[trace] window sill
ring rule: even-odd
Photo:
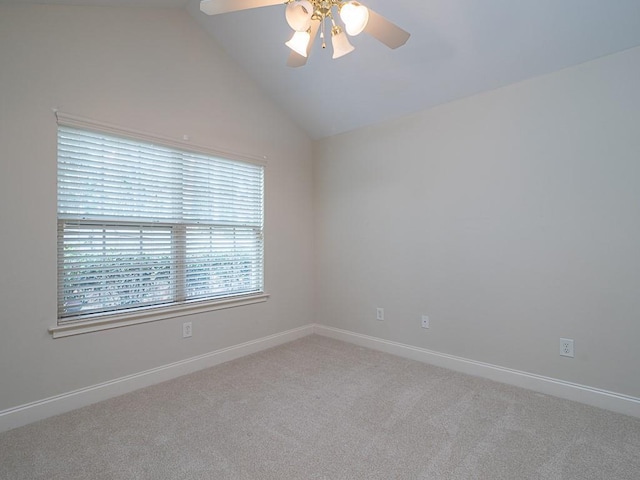
[[[265,302],[269,298],[267,293],[251,295],[224,299],[206,302],[195,302],[191,304],[176,305],[133,312],[124,314],[111,315],[75,321],[50,327],[49,331],[54,338],[59,338],[116,328],[200,313],[229,308]]]

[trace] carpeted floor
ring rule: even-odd
[[[489,480],[552,479],[640,479],[640,419],[629,417],[442,369],[318,336],[311,336],[273,349],[0,434],[0,478],[13,480],[132,479],[368,479],[484,479]]]

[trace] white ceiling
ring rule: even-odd
[[[254,79],[312,138],[320,138],[407,114],[460,98],[554,71],[629,48],[640,45],[640,0],[361,0],[366,5],[412,34],[407,44],[392,51],[366,34],[350,39],[357,50],[347,56],[332,61],[330,45],[324,52],[316,42],[306,66],[295,69],[285,66],[289,50],[283,43],[292,35],[285,19],[283,6],[273,6],[209,17],[199,12],[199,0],[35,0],[0,0],[0,3],[36,3],[186,7],[188,11]]]

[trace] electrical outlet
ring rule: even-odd
[[[383,321],[384,319],[384,309],[382,308],[377,308],[376,311],[376,319],[379,321]]]
[[[193,337],[192,336],[192,322],[184,322],[182,326],[182,330],[183,338]]]
[[[573,358],[574,356],[574,339],[560,338],[560,355]]]
[[[429,317],[426,315],[422,315],[421,324],[422,328],[426,329],[430,328]]]

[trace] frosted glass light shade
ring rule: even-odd
[[[355,49],[349,42],[347,37],[345,33],[341,29],[332,33],[333,59],[339,58],[351,52]]]
[[[366,26],[369,20],[369,10],[364,6],[355,1],[350,1],[344,4],[340,10],[340,18],[344,23],[346,32],[351,36],[355,36],[362,32]]]
[[[284,44],[300,55],[306,58],[307,56],[307,50],[310,40],[310,33],[307,31],[296,31],[292,37],[289,41]]]
[[[286,6],[285,13],[286,20],[291,28],[296,31],[303,32],[309,29],[311,22],[311,18],[313,14],[313,7],[308,0],[298,0],[290,3]]]

